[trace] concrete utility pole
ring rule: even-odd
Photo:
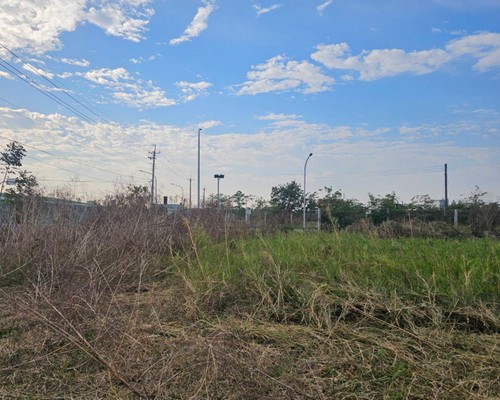
[[[191,209],[192,205],[192,179],[190,176],[189,181],[189,209]]]
[[[198,159],[197,170],[197,207],[199,210],[200,206],[200,183],[201,185],[200,176],[200,136],[202,129],[203,128],[199,128],[198,131],[198,146],[197,148],[198,152],[198,156],[197,161]]]
[[[447,165],[445,162],[444,167],[444,172],[445,188],[445,192],[444,209],[444,215],[446,215],[448,207],[448,174]]]
[[[306,227],[306,171],[307,163],[309,159],[313,154],[314,153],[310,153],[305,162],[304,167],[304,175],[303,202],[303,229],[307,228]]]
[[[156,149],[156,145],[155,143],[153,150],[148,153],[151,155],[147,158],[152,159],[152,171],[151,192],[151,206],[153,206],[155,202],[155,163],[157,154],[159,154]]]

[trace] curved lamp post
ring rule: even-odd
[[[181,203],[185,202],[184,201],[184,190],[182,186],[172,183],[170,184],[174,186],[175,186],[181,189],[182,197]]]
[[[309,159],[313,154],[314,153],[310,153],[305,162],[304,167],[304,176],[303,195],[303,229],[307,228],[306,227],[306,171],[307,163]]]
[[[200,136],[202,129],[203,128],[199,128],[198,131],[198,148],[197,146],[198,154],[197,173],[197,207],[199,210],[200,206]]]

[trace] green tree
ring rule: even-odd
[[[380,224],[386,220],[393,219],[400,217],[405,214],[406,208],[403,204],[399,203],[399,201],[395,193],[391,192],[393,193],[387,194],[383,197],[378,196],[376,197],[372,194],[369,193],[369,200],[368,207],[369,205],[370,214],[372,219],[375,224]]]
[[[238,190],[235,194],[232,195],[230,199],[232,202],[233,207],[234,207],[238,210],[240,210],[246,206],[247,202],[253,197],[249,195],[245,195],[242,191]]]
[[[325,192],[324,196],[318,200],[318,205],[322,210],[322,221],[331,223],[339,227],[343,228],[365,217],[365,206],[356,199],[347,199],[341,190],[333,191],[332,187],[324,187],[325,188],[321,190]]]
[[[260,196],[258,197],[253,197],[253,208],[256,210],[263,210],[267,209],[269,205],[267,200]]]
[[[9,175],[16,172],[18,168],[22,166],[22,160],[26,154],[26,151],[23,145],[15,141],[13,141],[6,146],[4,150],[0,152],[0,162],[2,165],[2,169],[4,173],[0,188],[0,193],[2,193],[7,179]]]
[[[303,191],[300,185],[295,181],[294,181],[278,186],[272,187],[271,191],[271,195],[270,204],[274,207],[279,210],[285,210],[289,212],[293,212],[301,209],[303,200]]]
[[[36,190],[39,185],[36,176],[25,170],[18,172],[18,176],[16,179],[16,190],[10,189],[11,194],[17,193],[19,195],[32,196],[36,194]]]

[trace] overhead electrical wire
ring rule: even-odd
[[[103,126],[98,122],[79,111],[56,95],[50,92],[37,82],[32,79],[7,61],[0,57],[0,65],[9,72],[31,86],[35,89],[67,109],[87,122],[92,123],[98,126]],[[114,124],[84,104],[73,96],[66,90],[56,83],[40,72],[43,68],[36,69],[29,63],[24,60],[17,54],[0,42],[0,46],[6,50],[34,73],[52,85],[78,104],[107,124],[113,126]],[[158,160],[160,164],[161,164],[167,168],[179,177],[185,179],[186,177],[181,175],[173,166],[162,160]],[[123,128],[120,128],[121,133],[129,139],[128,143],[133,145],[140,143],[138,139],[124,131]],[[4,100],[7,104],[13,104],[5,100]],[[110,129],[104,129],[108,131]]]
[[[0,138],[7,140],[12,142],[15,141],[21,144],[25,147],[30,148],[35,150],[57,158],[91,168],[114,175],[120,177],[124,177],[125,175],[93,165],[85,163],[80,161],[57,155],[53,153],[36,147],[11,138],[5,137],[7,136],[0,135]],[[59,168],[68,172],[76,172],[70,170],[64,169],[60,167]],[[110,181],[102,180],[104,182],[108,182]],[[32,159],[36,157],[31,156]],[[94,178],[100,180],[100,178]]]
[[[74,107],[58,96],[50,92],[37,82],[25,74],[0,56],[0,65],[9,72],[31,86],[35,89],[67,109],[87,122],[99,125],[99,123]],[[99,118],[103,122],[109,125],[114,125],[114,124],[81,102],[46,76],[47,73],[43,74],[39,71],[47,72],[40,67],[39,70],[34,69],[31,65],[2,43],[0,41],[0,46],[2,47],[26,66],[35,74],[41,77],[74,101]],[[138,139],[131,135],[121,129],[121,133],[129,139],[129,144],[135,144],[140,143]],[[9,70],[9,67],[15,71]]]

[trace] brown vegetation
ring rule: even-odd
[[[77,220],[69,209],[58,209],[51,223],[39,223],[33,208],[25,208],[22,222],[0,226],[0,397],[44,399],[76,398],[223,399],[431,399],[494,399],[500,392],[498,377],[500,354],[498,302],[443,306],[441,298],[429,289],[428,296],[415,303],[396,293],[392,297],[367,290],[345,276],[337,277],[343,289],[305,269],[292,276],[286,264],[262,237],[262,248],[252,255],[240,247],[239,238],[256,236],[237,223],[230,223],[217,213],[192,213],[189,218],[138,207],[93,208]],[[318,250],[319,260],[335,257],[336,248],[334,233]],[[247,271],[244,259],[256,256],[262,271]],[[491,255],[491,262],[498,262],[498,254]],[[235,268],[232,273],[222,271],[228,266]],[[354,264],[350,268],[365,268]]]

